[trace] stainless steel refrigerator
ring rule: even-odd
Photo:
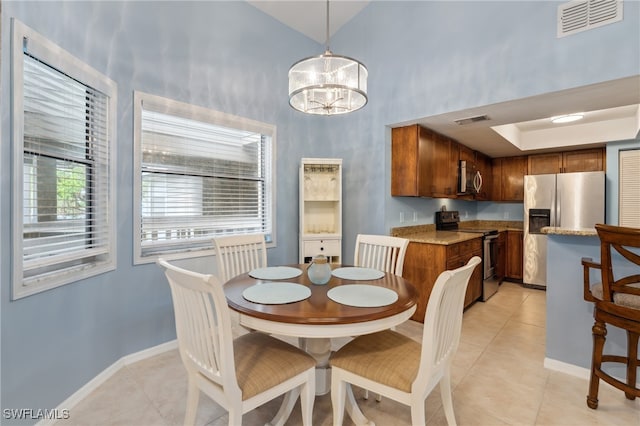
[[[540,229],[545,226],[550,226],[576,230],[588,228],[594,228],[595,223],[604,223],[605,207],[605,172],[581,172],[575,173],[528,175],[524,177],[524,238],[523,253],[524,257],[523,272],[523,283],[531,285],[545,287],[547,280],[546,274],[547,270],[547,236],[541,233]]]

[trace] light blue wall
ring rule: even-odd
[[[593,315],[593,304],[583,300],[583,269],[581,263],[582,257],[591,258],[596,262],[600,262],[600,247],[598,237],[552,235],[548,237],[547,256],[547,281],[546,358],[590,370],[591,361],[592,341],[591,328],[594,322]],[[607,330],[607,339],[606,350],[608,354],[626,355],[626,335],[623,330],[610,326]],[[621,365],[607,364],[605,370],[623,380],[627,374]],[[622,272],[632,273],[629,262],[622,263],[618,260],[613,261]],[[592,283],[601,282],[599,271],[592,269],[590,277]]]
[[[431,223],[443,200],[390,198],[390,125],[412,119],[635,75],[640,71],[639,3],[625,2],[625,21],[561,39],[555,37],[556,2],[422,2],[374,1],[332,39],[333,52],[360,58],[369,68],[369,104],[361,111],[341,117],[312,117],[295,112],[287,105],[287,70],[294,61],[321,52],[324,47],[287,28],[244,2],[90,2],[3,2],[1,36],[2,140],[9,141],[9,18],[14,16],[118,82],[118,270],[10,303],[10,178],[10,143],[3,142],[0,151],[1,186],[0,203],[0,251],[2,343],[2,408],[52,408],[120,357],[175,338],[170,297],[165,280],[154,265],[132,266],[132,91],[139,90],[205,106],[277,125],[277,247],[268,251],[271,264],[297,261],[298,167],[300,157],[339,157],[344,159],[344,259],[351,261],[356,233],[384,233],[398,224],[400,211],[411,221],[415,210],[418,223]],[[519,205],[449,201],[448,208],[466,212],[469,218],[497,219],[518,214]],[[194,259],[188,265],[211,271],[211,259]]]
[[[135,89],[274,124],[277,128],[277,247],[269,251],[269,261],[275,263],[293,263],[297,262],[298,166],[300,156],[330,155],[334,142],[325,135],[327,121],[304,117],[288,106],[287,99],[287,70],[292,63],[321,49],[317,44],[275,21],[245,2],[200,2],[195,3],[149,2],[2,2],[2,76],[1,219],[0,233],[2,348],[2,408],[53,408],[107,367],[123,356],[174,339],[173,311],[166,280],[154,264],[132,266],[133,147],[132,124],[132,96]],[[111,78],[118,84],[117,191],[117,270],[10,303],[10,182],[9,66],[10,17],[15,17]],[[196,269],[213,271],[212,259],[195,259],[185,263]]]
[[[388,232],[390,227],[408,225],[399,221],[401,211],[406,218],[412,218],[414,210],[423,223],[433,223],[434,212],[443,204],[440,200],[396,198],[390,196],[390,126],[419,118],[501,102],[636,75],[640,72],[639,2],[625,2],[622,22],[558,39],[556,35],[556,15],[559,2],[545,1],[455,1],[413,1],[403,2],[375,1],[355,18],[333,39],[334,52],[351,55],[361,60],[368,66],[370,101],[366,108],[371,119],[351,124],[350,130],[360,134],[366,149],[363,153],[366,163],[350,173],[358,174],[372,182],[370,175],[376,173],[374,194],[369,190],[355,196],[353,222],[385,206],[384,222],[376,222],[375,232]],[[476,212],[479,219],[503,220],[505,216],[517,220],[522,219],[523,209],[519,203],[478,203]],[[353,235],[347,235],[345,247],[349,254],[348,240]]]

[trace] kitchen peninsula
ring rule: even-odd
[[[591,258],[596,262],[600,262],[600,242],[594,230],[573,231],[570,235],[567,230],[549,229],[544,232],[548,235],[547,248],[547,283],[546,348],[545,367],[588,379],[591,360],[592,330],[593,322],[593,304],[583,300],[583,268],[580,260],[585,257]],[[623,352],[626,345],[626,337],[623,331],[614,327],[607,327],[607,344]],[[615,375],[620,378],[625,377],[624,367],[615,367]],[[600,275],[592,271],[591,282],[600,282]]]
[[[473,256],[483,257],[483,234],[473,231],[490,228],[498,230],[498,258],[496,271],[499,279],[509,275],[505,274],[507,259],[507,234],[511,232],[518,236],[515,241],[521,244],[523,222],[515,221],[489,221],[474,220],[459,223],[459,231],[448,231],[436,230],[436,224],[429,224],[392,228],[390,235],[405,238],[410,241],[405,258],[403,273],[403,277],[413,283],[417,288],[419,295],[418,307],[412,319],[422,323],[432,287],[440,273],[449,269],[454,269],[463,265]],[[474,272],[470,280],[465,299],[465,309],[482,297],[483,270],[481,265]],[[515,264],[522,265],[522,256],[520,255]],[[522,253],[521,249],[511,251],[517,253]]]

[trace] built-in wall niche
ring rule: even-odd
[[[331,262],[337,263],[341,262],[342,210],[342,159],[315,158],[303,158],[301,162],[299,182],[300,186],[300,263],[308,263],[313,256],[320,254],[327,256]]]

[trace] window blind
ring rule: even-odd
[[[141,257],[147,257],[169,252],[181,252],[212,248],[212,238],[219,235],[251,233],[271,233],[270,197],[270,163],[271,135],[227,125],[221,125],[154,110],[143,102],[141,109],[141,186],[140,233]]]
[[[13,299],[38,292],[115,268],[113,221],[114,208],[111,193],[113,183],[111,139],[115,133],[113,122],[116,87],[113,82],[19,22],[13,19],[12,48],[12,92],[15,185],[13,193]],[[84,81],[96,83],[100,89]]]
[[[24,65],[24,130],[23,241],[23,275],[26,282],[35,279],[45,279],[49,272],[81,268],[107,254],[109,247],[108,219],[105,215],[107,202],[108,163],[107,138],[107,97],[25,54]]]
[[[624,150],[619,152],[619,226],[633,227],[640,228],[640,148],[633,150]]]

